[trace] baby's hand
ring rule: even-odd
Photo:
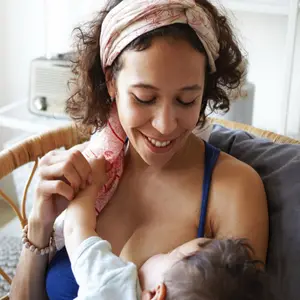
[[[108,162],[106,161],[104,157],[97,158],[93,158],[91,157],[87,159],[91,167],[92,171],[92,182],[89,184],[94,185],[95,185],[99,188],[101,188],[105,183],[107,181],[106,166]]]
[[[74,214],[80,215],[81,217],[87,214],[96,218],[95,213],[95,204],[98,195],[101,190],[107,179],[106,170],[106,160],[102,157],[100,158],[87,158],[88,162],[91,168],[91,180],[87,186],[79,191],[75,197],[70,203],[68,207],[67,219],[71,222],[77,218]],[[81,207],[84,211],[79,214],[78,211]]]

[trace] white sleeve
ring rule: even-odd
[[[130,262],[125,262],[120,258],[112,253],[110,244],[106,241],[94,236],[83,241],[70,258],[72,270],[79,287],[77,300],[92,300],[96,299],[107,300],[117,299],[132,300],[140,299],[140,294],[141,294],[136,265]]]

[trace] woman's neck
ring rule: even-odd
[[[204,149],[203,141],[197,138],[192,132],[187,139],[184,145],[178,152],[174,154],[170,161],[160,168],[149,166],[142,158],[139,154],[129,142],[125,156],[125,168],[129,168],[134,171],[145,171],[172,170],[184,167],[195,164],[195,156],[199,156],[199,155]]]

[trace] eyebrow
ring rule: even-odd
[[[149,84],[139,83],[133,85],[130,87],[137,88],[149,89],[157,91],[160,89],[156,87]],[[198,91],[202,90],[202,87],[200,85],[196,84],[194,85],[188,86],[178,89],[178,91]]]

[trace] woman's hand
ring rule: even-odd
[[[36,221],[41,225],[45,227],[52,227],[56,218],[67,208],[69,201],[73,200],[78,191],[85,188],[87,184],[92,182],[92,170],[90,164],[78,149],[78,145],[66,151],[52,151],[45,155],[40,161],[38,170],[40,179],[36,190],[36,194],[34,203],[30,218],[34,219]]]
[[[69,212],[71,208],[76,206],[78,207],[80,206],[86,209],[92,206],[92,211],[95,212],[95,205],[96,199],[103,186],[107,180],[106,167],[106,161],[104,157],[98,158],[86,158],[91,168],[92,179],[85,188],[81,189],[75,196],[71,203],[69,204],[68,211]],[[75,216],[73,216],[68,219],[72,220],[76,219],[78,224],[78,218]],[[67,217],[66,215],[65,220],[66,222]]]

